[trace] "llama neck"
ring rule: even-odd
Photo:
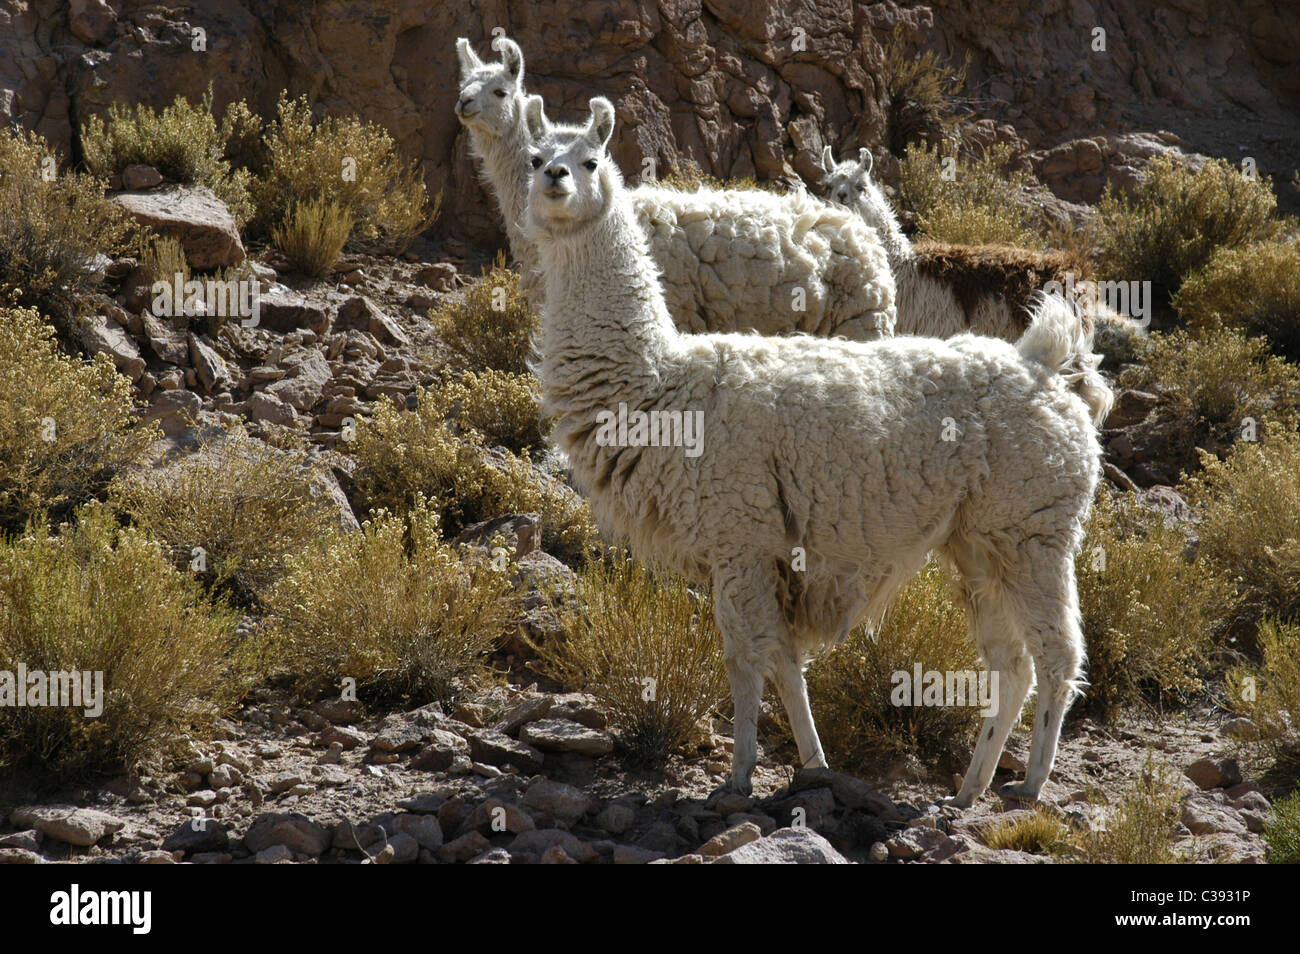
[[[537,247],[546,283],[546,300],[541,332],[541,376],[548,404],[555,413],[577,413],[616,405],[619,400],[644,401],[658,391],[668,358],[676,351],[678,339],[660,288],[658,273],[624,191],[616,191],[608,213],[593,224],[571,234],[537,236]]]
[[[528,138],[523,123],[519,122],[502,136],[495,136],[481,129],[470,127],[471,147],[482,163],[482,176],[490,185],[497,198],[515,257],[518,259],[529,244],[524,236],[523,227],[527,205],[527,184],[529,176]]]
[[[911,244],[903,232],[895,215],[891,211],[886,213],[882,222],[875,226],[881,242],[887,254],[891,269],[896,270],[902,265],[915,261],[916,255]]]

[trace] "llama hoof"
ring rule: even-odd
[[[752,796],[752,782],[748,780],[738,780],[733,778],[713,790],[706,801],[706,804],[723,795],[735,794],[747,797]]]
[[[965,809],[970,807],[974,800],[972,795],[959,795],[961,794],[938,800],[937,804],[942,807],[949,807],[959,809]]]
[[[1038,789],[1028,787],[1025,782],[1005,783],[999,790],[999,796],[1007,800],[1025,802],[1034,802],[1038,800]]]

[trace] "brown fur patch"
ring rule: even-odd
[[[924,240],[914,243],[920,273],[950,286],[970,325],[971,314],[980,300],[991,295],[1006,298],[1021,333],[1029,325],[1029,303],[1034,292],[1053,279],[1065,286],[1067,274],[1072,275],[1074,283],[1092,278],[1092,268],[1086,257],[1077,253],[1057,252],[1037,252],[1009,245],[963,246]]]

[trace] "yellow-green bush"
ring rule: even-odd
[[[1163,308],[1188,274],[1205,266],[1218,248],[1243,246],[1273,237],[1281,225],[1272,217],[1277,205],[1270,178],[1250,178],[1223,159],[1211,159],[1196,172],[1169,156],[1153,158],[1132,199],[1107,191],[1096,208],[1101,225],[1099,272],[1102,279],[1125,281],[1152,281],[1153,302]]]
[[[1259,441],[1239,441],[1225,460],[1204,459],[1204,470],[1181,488],[1201,520],[1197,528],[1200,552],[1225,575],[1237,580],[1242,597],[1237,619],[1252,622],[1274,615],[1287,619],[1300,618],[1300,435],[1293,426],[1262,428]]]
[[[267,599],[269,635],[277,657],[304,689],[316,693],[338,692],[343,679],[352,678],[362,698],[408,706],[434,701],[451,702],[485,666],[486,660],[518,615],[506,572],[494,569],[488,561],[463,562],[455,549],[441,541],[437,511],[418,499],[403,519],[379,510],[356,533],[331,533],[322,552],[293,556],[286,574]]]
[[[1159,394],[1158,410],[1165,447],[1164,463],[1175,463],[1190,473],[1199,465],[1195,447],[1219,454],[1253,429],[1261,433],[1269,421],[1289,425],[1300,419],[1300,369],[1270,354],[1266,339],[1248,338],[1233,329],[1215,328],[1196,337],[1182,330],[1166,334],[1155,333],[1136,342],[1137,361],[1123,369],[1119,385]]]
[[[450,352],[452,365],[460,369],[476,371],[495,369],[521,375],[528,374],[528,360],[532,350],[532,336],[539,326],[539,318],[520,291],[520,277],[506,266],[504,256],[499,254],[494,265],[460,296],[451,299],[429,315],[433,328]]]
[[[981,832],[981,839],[991,848],[997,850],[1013,850],[1045,855],[1059,851],[1069,834],[1069,830],[1064,823],[1040,807],[1013,820],[996,822]]]
[[[106,120],[92,115],[80,128],[83,162],[93,174],[106,178],[119,174],[130,164],[152,165],[166,178],[178,182],[208,186],[230,209],[241,228],[253,214],[249,188],[252,174],[246,169],[235,167],[226,158],[228,149],[242,151],[260,125],[243,101],[229,105],[219,124],[214,114],[211,88],[197,106],[178,95],[172,104],[159,111],[144,105],[129,108],[117,103],[110,106]]]
[[[99,283],[92,263],[98,253],[112,257],[124,250],[130,229],[128,217],[121,208],[104,197],[104,183],[90,176],[58,171],[57,159],[41,136],[0,127],[0,306],[11,304],[35,308],[54,321],[67,342],[76,342],[76,317],[85,311],[86,302]]]
[[[1229,672],[1227,680],[1227,702],[1232,711],[1251,719],[1260,730],[1261,742],[1276,760],[1300,767],[1300,622],[1281,622],[1277,620],[1265,620],[1259,626],[1258,637],[1261,659],[1259,666],[1239,665]]]
[[[1264,335],[1276,351],[1293,359],[1300,358],[1300,237],[1284,241],[1263,242],[1243,247],[1225,247],[1216,251],[1203,270],[1194,273],[1186,279],[1172,301],[1181,319],[1194,329],[1212,328],[1221,325],[1237,328],[1249,335]]]
[[[328,116],[315,123],[305,95],[294,101],[281,93],[275,121],[269,124],[264,139],[265,163],[253,187],[259,221],[267,230],[283,220],[290,208],[316,200],[338,204],[353,221],[349,242],[359,249],[397,254],[405,250],[417,234],[430,226],[437,214],[441,195],[430,204],[418,162],[402,159],[390,135],[381,126],[352,117]]]
[[[352,479],[365,508],[381,508],[404,515],[417,495],[426,495],[439,511],[444,531],[453,536],[467,525],[508,513],[537,512],[542,516],[544,548],[565,560],[583,561],[598,538],[588,508],[565,487],[539,473],[531,463],[510,453],[493,456],[475,430],[457,436],[449,425],[442,406],[420,390],[417,409],[399,411],[388,402],[380,402],[372,418],[360,421],[351,447],[358,465]]]
[[[191,273],[182,244],[176,239],[164,236],[150,236],[145,248],[142,264],[150,279],[150,283],[162,281],[172,285],[176,275],[180,275],[182,283],[187,282],[191,279]]]
[[[255,673],[256,657],[252,645],[234,646],[236,614],[207,602],[195,580],[169,566],[157,545],[138,530],[120,527],[105,507],[92,505],[77,512],[75,525],[66,523],[56,537],[43,519],[30,524],[22,537],[0,537],[0,671],[14,672],[21,663],[28,670],[102,672],[103,709],[96,718],[86,718],[83,708],[0,706],[0,766],[21,764],[65,778],[80,773],[119,772],[141,759],[156,757],[179,736],[200,730],[236,702]]]
[[[784,189],[780,182],[772,181],[759,182],[752,176],[724,179],[705,172],[696,162],[688,160],[680,165],[675,165],[656,181],[658,185],[682,192],[698,192],[701,188],[715,190],[744,189],[761,189],[783,193]]]
[[[348,209],[339,202],[323,199],[298,201],[287,210],[281,223],[271,229],[271,243],[281,251],[297,271],[309,277],[320,278],[330,271],[339,258],[353,228],[353,222]]]
[[[622,557],[592,564],[576,574],[573,596],[558,600],[567,639],[538,647],[540,668],[571,690],[589,692],[609,711],[614,731],[633,762],[658,763],[700,735],[699,723],[727,702],[728,684],[710,599],[694,594],[682,580],[655,573]]]
[[[1180,793],[1176,774],[1167,766],[1157,765],[1149,757],[1142,775],[1123,796],[1108,816],[1103,828],[1079,833],[1074,840],[1078,861],[1090,864],[1172,864],[1184,861],[1174,844],[1178,834],[1180,814]]]
[[[939,241],[963,245],[1006,244],[1038,249],[1044,244],[1033,229],[1033,216],[1020,197],[1032,186],[1032,178],[1022,170],[1012,168],[1013,150],[1009,144],[999,143],[988,148],[978,155],[964,160],[939,148],[920,145],[910,150],[900,165],[900,195],[902,207],[912,218],[920,235]]]
[[[502,446],[517,453],[541,450],[544,440],[538,405],[538,383],[532,375],[519,375],[493,369],[488,369],[478,373],[468,371],[426,392],[427,397],[444,413],[464,428],[470,428],[482,435],[488,444]]]
[[[101,491],[118,472],[139,460],[151,441],[159,435],[155,427],[140,425],[132,403],[130,382],[117,372],[106,354],[87,364],[59,352],[52,328],[32,309],[0,308],[0,438],[0,530],[18,530],[31,518],[51,510],[57,518]]]
[[[1263,834],[1264,839],[1270,848],[1269,862],[1273,864],[1300,864],[1300,790],[1274,803],[1272,817],[1266,825]]]
[[[1110,719],[1138,701],[1183,697],[1199,689],[1222,613],[1233,603],[1233,586],[1201,556],[1190,560],[1185,556],[1186,540],[1181,529],[1165,527],[1162,515],[1143,509],[1134,500],[1102,494],[1095,506],[1076,568],[1088,660],[1088,688],[1080,709]]]
[[[896,156],[903,157],[912,143],[919,141],[933,145],[956,137],[959,123],[967,114],[962,98],[969,66],[969,56],[960,68],[954,68],[943,62],[935,52],[929,50],[918,53],[909,50],[901,22],[894,30],[892,41],[885,50],[882,73],[888,98],[887,124],[889,149]]]
[[[206,437],[203,445],[168,462],[162,471],[132,471],[114,484],[114,503],[161,543],[176,566],[192,570],[205,584],[242,602],[256,601],[282,574],[290,556],[313,550],[322,537],[338,519],[312,490],[315,467],[305,454],[276,448],[235,427]]]
[[[829,760],[850,770],[878,767],[881,759],[909,755],[950,759],[955,764],[981,718],[978,705],[958,706],[895,705],[896,672],[904,674],[910,683],[917,663],[923,671],[956,672],[980,670],[976,649],[968,634],[965,612],[953,601],[945,574],[932,563],[902,590],[874,637],[864,627],[854,631],[846,641],[812,663],[807,673],[808,688],[820,735]]]

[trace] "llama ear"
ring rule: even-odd
[[[614,126],[615,115],[613,106],[608,99],[601,97],[595,97],[590,100],[591,119],[587,132],[587,138],[595,145],[601,148],[605,147],[611,138]]]
[[[859,154],[859,162],[863,168],[864,173],[869,175],[873,167],[873,155],[867,147],[861,147]]]
[[[546,135],[551,129],[551,125],[544,112],[544,101],[540,95],[534,94],[527,97],[524,109],[524,117],[527,130],[532,139],[537,140]]]
[[[456,40],[456,50],[462,75],[467,74],[482,66],[482,62],[475,53],[468,39],[463,37]]]
[[[524,59],[521,49],[514,41],[501,36],[496,42],[496,47],[500,51],[503,62],[511,76],[517,81],[522,81],[524,66]]]
[[[832,147],[828,145],[823,148],[821,159],[822,165],[827,174],[833,174],[835,168],[835,164]]]

